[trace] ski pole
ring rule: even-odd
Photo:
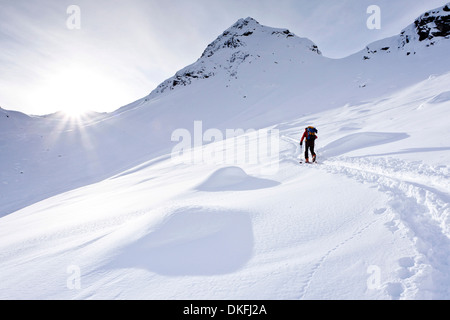
[[[300,143],[300,147],[301,151],[299,156],[300,160],[303,153],[303,148],[302,143]]]

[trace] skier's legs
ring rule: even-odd
[[[313,161],[315,161],[316,155],[315,150],[314,152],[315,144],[314,140],[308,140],[306,141],[305,150],[305,158],[307,162],[309,159],[309,153],[310,151],[313,158]]]
[[[314,159],[316,156],[316,154],[314,150],[315,146],[315,142],[313,139],[310,143],[309,147],[310,149],[310,151]]]
[[[305,149],[305,159],[308,160],[309,158],[309,148],[311,147],[310,143],[312,143],[308,140],[306,140]]]
[[[314,155],[314,141],[307,140],[306,142],[305,151],[305,159],[309,160],[309,152],[310,150],[313,157]]]

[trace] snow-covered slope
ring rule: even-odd
[[[284,30],[265,27],[250,18],[240,20],[209,45],[199,60],[164,82],[149,95],[110,114],[95,114],[85,119],[62,118],[60,114],[38,117],[0,109],[0,149],[9,156],[0,158],[0,298],[151,299],[430,299],[450,298],[450,272],[448,256],[450,249],[449,166],[450,134],[448,130],[450,67],[448,35],[435,35],[448,11],[444,7],[431,11],[434,20],[427,22],[433,39],[409,38],[417,54],[406,55],[407,46],[375,53],[360,52],[339,61],[323,57],[314,43]],[[250,154],[254,145],[260,146],[258,131],[248,131],[244,138],[209,143],[208,134],[239,128],[275,132],[277,151],[264,158],[237,158],[239,154]],[[298,142],[306,125],[319,127],[318,153],[319,165],[309,166],[297,164],[303,156]],[[181,162],[170,153],[180,141],[175,130],[190,131],[196,162]],[[372,49],[398,42],[393,37],[367,47]],[[223,159],[220,152],[229,152],[236,157]],[[199,145],[197,120],[202,122]],[[409,26],[400,38],[414,31]],[[424,44],[438,38],[433,46]]]
[[[441,74],[450,68],[450,62],[448,58],[449,41],[441,41],[434,46],[426,47],[420,53],[406,58],[404,54],[388,54],[364,61],[361,52],[345,59],[334,60],[322,56],[318,48],[310,40],[298,37],[285,29],[278,29],[262,26],[250,17],[238,21],[208,46],[198,61],[182,70],[159,86],[149,95],[110,114],[98,115],[81,120],[51,116],[35,117],[9,112],[10,117],[1,116],[0,145],[7,157],[1,158],[0,216],[10,213],[24,206],[68,190],[98,181],[159,155],[170,152],[174,144],[171,140],[172,131],[181,128],[192,130],[194,121],[202,120],[204,128],[216,128],[223,130],[230,128],[259,129],[303,115],[364,101],[399,90],[435,75]]]

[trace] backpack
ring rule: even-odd
[[[318,133],[318,131],[315,127],[310,126],[306,128],[307,135],[306,139],[309,140],[313,140],[311,139],[315,140],[317,138],[316,134]]]

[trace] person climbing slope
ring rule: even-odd
[[[304,145],[303,144],[303,141],[306,140],[305,147],[305,157],[306,163],[309,163],[309,150],[312,156],[312,162],[316,162],[316,154],[314,150],[315,145],[315,141],[318,137],[317,136],[318,130],[314,127],[310,126],[306,128],[305,127],[305,131],[302,137],[300,142],[300,146]]]

